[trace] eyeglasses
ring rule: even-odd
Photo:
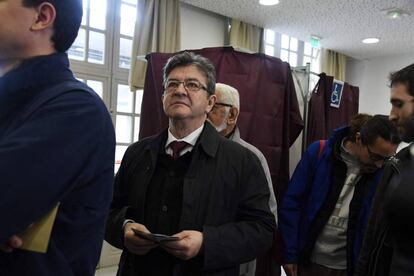
[[[207,88],[201,84],[198,80],[190,79],[185,79],[184,81],[174,80],[169,80],[164,84],[164,88],[167,93],[174,92],[178,89],[179,85],[182,83],[186,91],[196,92],[202,89],[206,91],[207,91]]]
[[[372,152],[368,145],[366,145],[367,150],[369,155],[369,157],[373,162],[384,161],[384,162],[388,160],[394,156],[383,156],[379,154]]]

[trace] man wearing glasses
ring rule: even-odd
[[[324,145],[319,140],[310,145],[296,168],[282,202],[279,207],[279,223],[284,243],[283,248],[284,268],[288,276],[305,275],[317,276],[334,275],[352,275],[367,224],[367,220],[372,199],[380,179],[382,172],[381,168],[386,160],[393,156],[400,141],[396,129],[385,116],[377,115],[373,117],[365,114],[358,114],[352,120],[348,127],[336,129],[333,134]]]
[[[124,249],[120,262],[118,275],[213,275],[238,275],[239,264],[253,259],[262,254],[271,246],[275,227],[275,218],[269,209],[269,191],[265,175],[256,156],[249,150],[219,135],[206,119],[216,102],[215,89],[215,68],[206,58],[187,52],[183,52],[170,58],[164,68],[164,93],[162,97],[164,111],[169,119],[169,128],[158,135],[144,139],[130,146],[126,152],[116,178],[113,201],[107,224],[106,240],[116,247]],[[153,239],[162,237],[164,241]]]
[[[227,138],[240,144],[254,153],[259,159],[265,173],[270,192],[269,205],[271,211],[275,216],[277,221],[277,205],[273,189],[269,168],[266,160],[263,154],[254,146],[241,139],[239,130],[236,124],[239,115],[240,105],[239,92],[234,87],[221,83],[217,83],[216,86],[215,95],[217,99],[215,104],[208,115],[208,119],[220,134]],[[240,275],[247,276],[251,276],[255,275],[256,261],[250,262],[240,266]]]
[[[389,118],[397,128],[400,136],[403,141],[411,144],[411,148],[407,147],[398,152],[393,161],[388,163],[384,169],[384,174],[374,199],[372,212],[361,252],[361,254],[356,271],[356,275],[361,276],[404,275],[414,275],[413,259],[414,260],[412,235],[414,227],[411,222],[413,215],[412,209],[414,197],[413,188],[413,165],[409,163],[412,159],[414,135],[414,63],[404,68],[390,75],[391,96],[390,101],[392,106]]]

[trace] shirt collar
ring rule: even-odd
[[[191,146],[190,150],[195,145],[204,127],[204,124],[199,127],[199,128],[195,130],[191,133],[185,137],[178,139],[171,133],[170,129],[168,129],[168,136],[167,141],[165,145],[167,152],[168,153],[169,146],[171,142],[176,141],[184,141],[191,145]]]

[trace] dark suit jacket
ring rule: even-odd
[[[393,159],[385,164],[383,176],[376,192],[368,225],[360,254],[358,264],[355,271],[355,276],[388,276],[393,252],[391,236],[388,222],[384,215],[384,203],[387,196],[389,196],[395,188],[394,178],[399,177],[400,171],[408,166],[410,161],[410,147],[408,146],[396,154],[396,159]]]

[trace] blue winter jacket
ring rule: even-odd
[[[13,276],[37,275],[42,276],[93,276],[99,259],[103,238],[105,221],[112,196],[115,137],[112,122],[106,107],[98,95],[84,84],[76,80],[70,70],[67,56],[63,53],[56,53],[51,55],[38,57],[25,61],[18,67],[0,78],[0,243],[6,242],[11,235],[21,233],[51,210],[59,201],[60,203],[46,254],[18,249],[10,253],[0,252],[0,275]]]
[[[320,142],[317,141],[310,145],[297,166],[289,184],[288,189],[283,198],[279,211],[280,228],[282,233],[283,243],[283,253],[284,263],[298,263],[309,262],[310,252],[304,252],[305,250],[312,251],[317,236],[310,237],[310,233],[315,231],[319,234],[333,210],[326,211],[323,206],[327,199],[333,196],[329,193],[333,185],[333,176],[334,172],[333,168],[334,148],[347,134],[350,128],[344,127],[335,130],[332,136],[327,140],[322,152],[319,156]],[[362,186],[366,186],[366,189],[358,189],[365,191],[357,193],[357,187],[351,205],[354,204],[354,199],[357,197],[359,201],[357,211],[352,214],[350,209],[350,214],[347,239],[348,239],[347,253],[348,259],[348,271],[352,270],[358,256],[362,243],[363,236],[368,218],[371,202],[383,170],[379,169],[368,177],[362,177],[359,182],[365,181]],[[323,212],[326,218],[322,219],[320,217]],[[338,185],[343,185],[345,178]],[[344,162],[336,158],[338,162]],[[334,197],[333,202],[338,200]]]

